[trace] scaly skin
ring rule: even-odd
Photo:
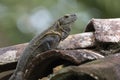
[[[68,36],[71,29],[71,27],[72,23],[76,21],[77,18],[75,14],[70,14],[72,15],[66,15],[57,20],[51,27],[42,33],[31,40],[29,44],[23,52],[19,60],[15,71],[12,76],[11,76],[9,80],[25,80],[24,75],[24,74],[27,70],[27,66],[29,65],[31,60],[38,54],[46,51],[51,49],[55,49],[58,45],[60,41],[65,39]]]

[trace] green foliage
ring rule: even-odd
[[[76,33],[80,33],[85,27],[88,22],[91,18],[105,18],[120,17],[119,5],[120,1],[120,0],[83,0],[0,0],[0,47],[16,44],[25,42],[30,41],[37,31],[39,32],[39,29],[33,29],[34,27],[32,26],[30,21],[29,21],[32,15],[37,13],[37,11],[44,10],[48,12],[47,14],[49,14],[51,22],[45,24],[51,25],[52,23],[53,22],[61,16],[68,13],[75,13],[78,15],[78,19],[74,25],[74,27],[72,31],[72,34]],[[22,24],[18,26],[18,22],[21,18]],[[24,28],[21,30],[17,27],[20,26]],[[34,31],[29,31],[29,29],[33,30]],[[23,30],[25,31],[22,31]]]

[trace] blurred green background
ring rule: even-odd
[[[73,27],[72,30],[71,34],[79,33],[82,32],[85,27],[91,18],[116,18],[120,17],[120,13],[119,6],[120,0],[0,0],[0,47],[3,47],[13,45],[30,41],[32,38],[34,36],[43,31],[53,23],[57,19],[65,14],[75,13],[78,15],[78,19],[74,25],[74,29]]]

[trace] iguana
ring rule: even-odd
[[[65,39],[69,34],[71,30],[71,25],[76,21],[77,17],[75,14],[68,14],[64,16],[57,20],[52,26],[42,33],[33,38],[29,43],[29,44],[25,49],[21,55],[19,59],[15,70],[11,77],[10,76],[9,80],[27,80],[24,77],[24,73],[25,73],[27,69],[27,65],[29,65],[31,60],[38,54],[39,54],[48,50],[54,49],[58,46],[59,42]]]

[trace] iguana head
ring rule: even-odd
[[[57,23],[57,29],[59,33],[60,31],[61,35],[61,40],[64,40],[69,34],[71,30],[71,25],[75,22],[77,18],[76,14],[66,14],[66,15],[60,18]]]
[[[76,22],[77,17],[76,14],[67,14],[65,15],[58,20],[60,24],[61,25],[65,25],[73,23],[75,20]]]

